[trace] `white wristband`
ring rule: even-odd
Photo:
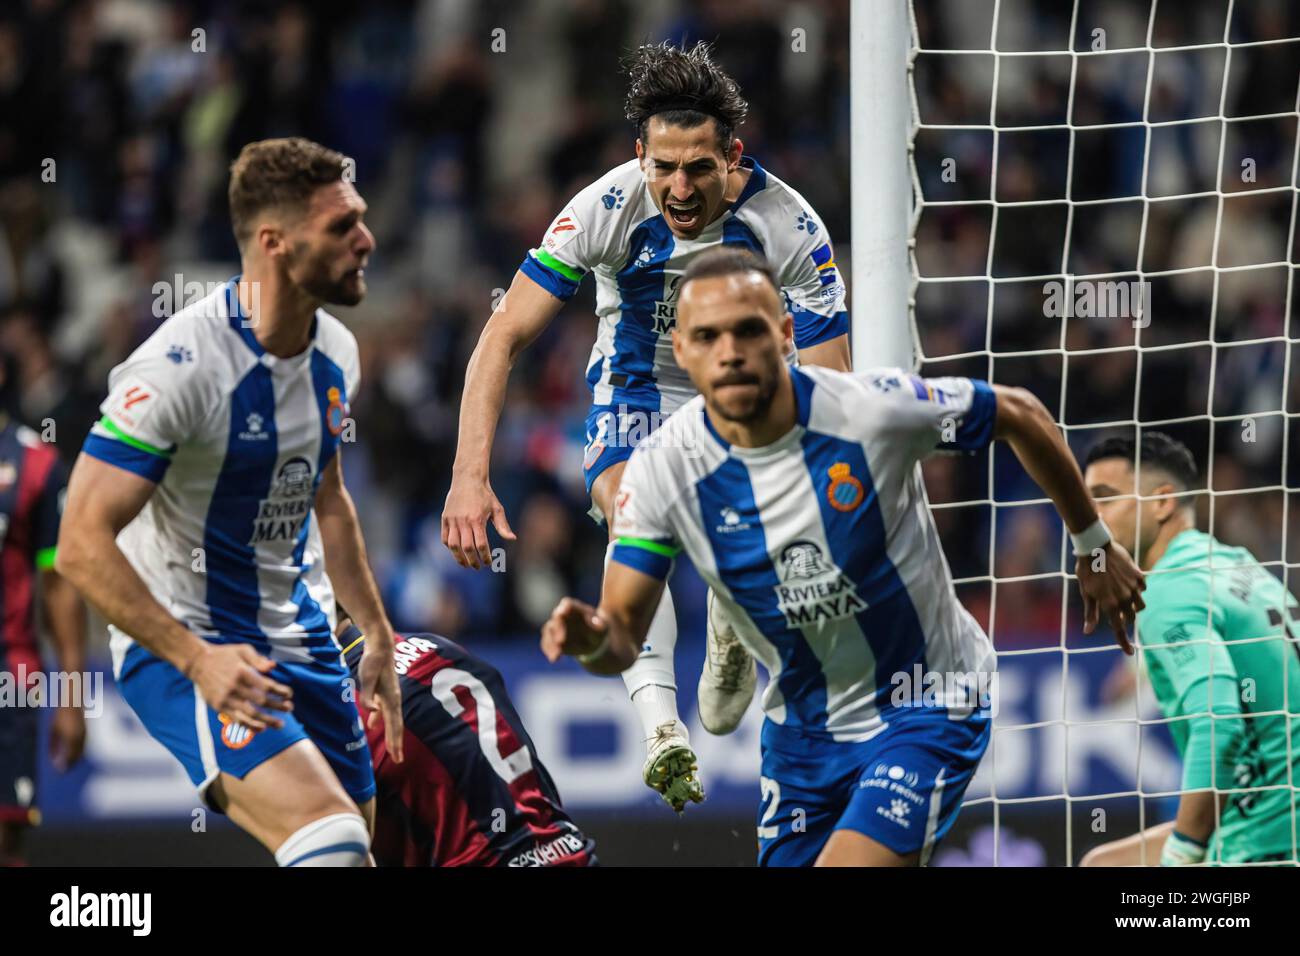
[[[1099,516],[1096,521],[1082,532],[1070,535],[1075,555],[1091,554],[1095,549],[1105,547],[1112,539],[1108,528]]]
[[[604,655],[609,646],[609,636],[607,631],[600,644],[593,650],[585,654],[574,656],[580,664],[587,665],[592,663]]]
[[[1173,831],[1167,837],[1163,847],[1160,862],[1160,866],[1172,866],[1195,865],[1204,861],[1207,853],[1207,846],[1177,832]]]

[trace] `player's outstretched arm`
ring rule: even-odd
[[[1141,593],[1146,587],[1144,575],[1121,545],[1109,538],[1088,493],[1080,469],[1050,414],[1034,394],[1024,389],[992,385],[997,404],[994,438],[1007,441],[1033,480],[1052,499],[1076,543],[1076,571],[1084,604],[1084,632],[1092,634],[1102,614],[1111,623],[1118,645],[1130,656],[1134,651],[1126,630],[1145,606]]]
[[[340,448],[324,472],[314,503],[314,513],[320,530],[326,568],[338,599],[367,637],[358,670],[360,702],[370,711],[370,724],[379,716],[384,720],[387,750],[397,764],[403,761],[403,719],[400,690],[394,664],[396,639],[393,629],[384,609],[368,559],[355,505],[343,481]]]
[[[606,569],[602,599],[598,609],[569,596],[561,600],[542,629],[541,649],[553,664],[563,655],[575,656],[590,673],[606,675],[620,673],[635,663],[663,593],[664,581],[614,560]]]
[[[110,622],[133,638],[147,650],[172,664],[195,683],[207,703],[257,731],[284,723],[265,709],[291,711],[292,689],[265,676],[275,664],[245,644],[211,645],[181,625],[153,596],[115,542],[118,534],[142,509],[157,486],[153,481],[84,453],[79,456],[71,476],[58,542],[55,568]]]
[[[548,326],[564,303],[520,271],[483,329],[467,367],[461,403],[457,449],[450,488],[444,507],[441,523],[442,542],[462,566],[478,569],[492,563],[485,525],[490,520],[503,539],[515,540],[502,506],[492,490],[489,479],[489,466],[494,436],[504,400],[509,373],[522,351]]]

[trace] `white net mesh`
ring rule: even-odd
[[[1230,544],[1245,546],[1285,582],[1296,563],[1289,498],[1300,481],[1287,450],[1297,406],[1291,368],[1297,189],[1300,16],[1283,1],[1039,2],[1008,0],[911,0],[911,166],[915,199],[911,254],[914,344],[924,374],[965,374],[1029,388],[1047,403],[1077,454],[1104,436],[1160,429],[1191,447],[1207,490],[1198,500],[1198,526]],[[1103,626],[1092,639],[1082,636],[1071,552],[1049,505],[997,448],[983,470],[962,459],[939,459],[926,465],[927,486],[961,596],[986,627],[998,652],[1003,703],[992,743],[963,811],[987,822],[994,864],[1035,862],[1019,837],[1046,814],[1063,841],[1046,846],[1044,862],[1076,863],[1086,849],[1171,818],[1182,778],[1167,724],[1131,661],[1121,659]],[[1238,795],[1243,789],[1216,779],[1216,789]]]

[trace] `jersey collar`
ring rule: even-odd
[[[706,430],[723,451],[741,458],[755,459],[764,458],[784,452],[801,438],[808,425],[814,384],[811,378],[796,367],[789,367],[796,404],[796,424],[786,433],[767,445],[755,447],[745,447],[733,446],[720,435],[711,421],[706,406],[702,405],[701,412]]]
[[[751,173],[741,193],[731,204],[728,211],[733,215],[754,195],[766,187],[767,181],[767,173],[754,157],[743,155],[740,161],[740,167],[750,169]]]
[[[232,277],[227,283],[225,293],[226,309],[231,327],[241,338],[263,365],[273,368],[277,365],[292,368],[300,366],[308,360],[314,349],[319,320],[319,316],[314,313],[309,333],[309,343],[302,353],[286,358],[279,357],[267,352],[253,333],[248,315],[243,309],[237,293],[238,286],[243,274]]]

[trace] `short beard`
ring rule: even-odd
[[[311,297],[330,305],[354,306],[363,300],[366,291],[363,282],[353,289],[346,286],[346,280],[332,281],[323,276],[311,276],[298,283],[299,287]]]
[[[346,278],[336,281],[331,280],[326,273],[308,272],[303,278],[295,280],[290,276],[292,282],[308,296],[325,304],[349,307],[359,304],[365,296],[366,289],[363,281],[354,289],[347,287]],[[296,262],[303,262],[305,258],[305,249],[300,245],[295,248],[293,259],[288,265],[291,274]]]
[[[777,376],[773,375],[765,382],[760,382],[758,394],[749,409],[743,414],[728,414],[721,404],[716,404],[716,409],[721,417],[728,421],[743,425],[750,425],[767,417],[778,390],[778,383]]]

